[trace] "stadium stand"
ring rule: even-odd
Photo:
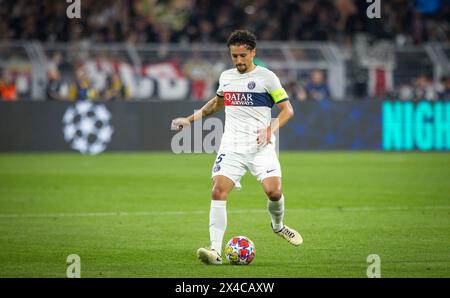
[[[44,0],[35,5],[28,5],[27,1],[0,0],[0,95],[5,100],[32,98],[34,100],[73,100],[82,99],[105,100],[206,100],[214,93],[219,72],[230,66],[224,42],[229,33],[236,28],[246,28],[255,32],[259,40],[258,55],[260,62],[275,70],[294,99],[303,100],[332,99],[337,100],[373,98],[425,99],[432,100],[448,95],[450,71],[450,0],[417,1],[397,0],[382,2],[382,19],[370,19],[366,17],[367,2],[348,0],[269,1],[145,0],[82,0],[81,19],[69,19],[66,15],[67,4],[63,1]],[[314,76],[327,83],[321,89],[328,96],[312,96],[308,89]]]

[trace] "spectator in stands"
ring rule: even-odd
[[[48,79],[46,87],[46,91],[47,99],[50,100],[62,100],[66,99],[61,95],[61,89],[62,85],[60,72],[56,70],[49,71],[48,78]]]
[[[330,100],[330,94],[328,86],[325,80],[324,74],[322,70],[317,70],[312,71],[310,76],[310,80],[307,82],[305,86],[301,88],[298,92],[298,100],[302,101],[305,100]]]
[[[357,32],[365,32],[376,36],[393,40],[400,38],[409,42],[422,43],[428,40],[450,42],[450,27],[448,23],[450,12],[448,0],[399,0],[385,1],[382,6],[382,20],[370,19],[366,17],[366,10],[370,3],[359,0],[333,0],[271,1],[267,0],[251,1],[233,1],[229,2],[216,0],[202,1],[172,0],[102,0],[90,1],[82,6],[82,19],[76,22],[65,17],[66,1],[43,0],[33,2],[32,6],[25,0],[0,1],[0,35],[3,40],[23,39],[53,42],[64,41],[118,42],[127,40],[131,42],[189,42],[206,40],[220,42],[224,42],[228,34],[236,27],[249,28],[260,33],[261,39],[276,40],[342,40],[351,42]]]
[[[436,95],[435,88],[432,81],[429,77],[424,74],[423,74],[417,78],[414,83],[414,99],[417,100],[432,100],[436,99]]]
[[[437,89],[437,98],[440,99],[450,99],[450,75],[446,75],[448,76],[443,76],[440,81],[440,84],[438,84]]]
[[[354,28],[352,28],[354,20],[354,16],[358,13],[357,8],[353,0],[335,0],[334,2],[336,9],[338,12],[338,16],[336,24],[337,33],[341,35],[351,34]]]
[[[0,98],[5,101],[16,101],[17,99],[17,92],[16,85],[13,79],[10,74],[6,74],[3,78],[4,79],[0,79]]]
[[[129,93],[127,89],[122,82],[122,81],[119,74],[115,73],[112,74],[107,77],[107,83],[106,87],[103,91],[101,97],[105,99],[106,100],[122,100],[129,99]]]
[[[82,68],[78,68],[76,72],[76,83],[72,85],[71,90],[71,98],[77,100],[93,100],[97,98],[97,91],[93,88],[91,83],[88,78],[85,72]]]

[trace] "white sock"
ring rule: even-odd
[[[270,216],[271,216],[272,226],[275,231],[279,231],[283,228],[284,208],[284,195],[282,195],[281,199],[277,201],[273,201],[269,200],[267,205]]]
[[[211,248],[213,249],[221,255],[222,243],[227,224],[226,201],[212,200],[211,202],[209,228],[210,234]]]

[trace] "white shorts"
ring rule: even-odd
[[[271,177],[281,177],[281,169],[277,154],[274,148],[269,145],[260,151],[252,153],[239,153],[227,151],[219,151],[212,169],[212,174],[211,178],[218,175],[222,175],[227,177],[233,181],[236,189],[241,189],[240,179],[245,175],[248,169],[255,178],[260,182],[266,178]]]

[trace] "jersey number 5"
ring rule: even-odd
[[[227,154],[220,154],[217,158],[216,162],[214,163],[218,164],[222,161],[222,157],[226,155]]]

